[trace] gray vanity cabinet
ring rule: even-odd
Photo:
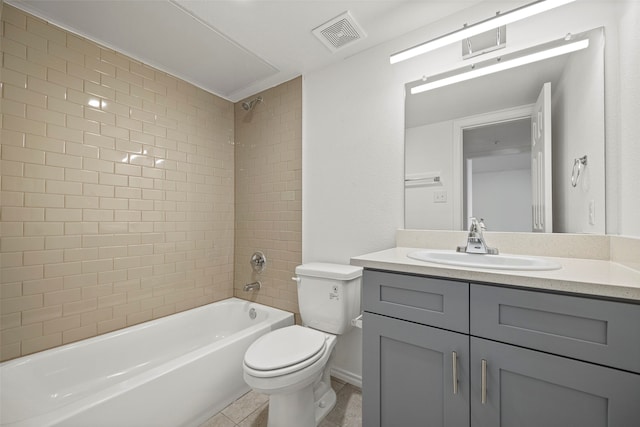
[[[366,355],[366,364],[363,370],[363,387],[367,396],[363,410],[363,426],[460,426],[469,425],[469,343],[466,335],[365,312],[362,320],[367,326],[363,330],[363,351]]]
[[[499,426],[504,427],[565,427],[640,426],[640,313],[640,305],[582,297],[475,284],[470,284],[471,414],[473,427]]]
[[[605,427],[636,427],[640,425],[640,376],[614,369],[479,338],[471,337],[471,427]]]
[[[469,390],[468,283],[409,275],[402,275],[376,271],[364,270],[363,305],[365,311],[363,320],[363,365],[363,425],[368,427],[393,426],[427,426],[431,427],[446,426],[455,427],[469,425]]]
[[[483,427],[640,427],[640,305],[463,282],[416,275],[393,273],[365,269],[363,287],[363,427],[465,426]]]

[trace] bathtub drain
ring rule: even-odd
[[[251,308],[249,312],[250,319],[252,319],[252,320],[256,318],[257,314],[255,308]]]

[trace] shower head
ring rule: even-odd
[[[252,110],[256,104],[262,102],[263,100],[262,96],[259,96],[248,102],[243,102],[242,104],[242,108],[247,111]]]

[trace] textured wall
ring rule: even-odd
[[[48,24],[5,4],[2,13],[2,76],[1,217],[1,359],[4,360],[89,337],[228,297],[233,294],[234,198],[233,104],[180,80]]]
[[[620,139],[621,143],[620,156],[620,162],[616,169],[620,175],[620,228],[619,233],[623,235],[640,237],[640,193],[637,186],[640,181],[640,168],[637,164],[640,160],[640,145],[639,141],[640,129],[640,68],[640,1],[626,0],[620,3],[621,10],[619,23],[620,41],[620,69],[616,82],[620,86],[618,102],[620,103]]]
[[[302,194],[302,138],[302,79],[300,77],[258,94],[264,98],[250,111],[243,110],[240,103],[235,104],[235,149],[236,211],[235,264],[235,296],[251,300],[296,313],[298,312],[296,283],[291,280],[296,266],[301,263]],[[268,260],[266,270],[260,275],[253,273],[249,261],[254,251],[262,251]],[[260,291],[248,293],[242,290],[243,285],[260,279],[263,286]]]

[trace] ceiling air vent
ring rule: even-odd
[[[312,32],[330,51],[334,52],[341,48],[367,36],[355,21],[348,11],[347,11],[312,30]]]

